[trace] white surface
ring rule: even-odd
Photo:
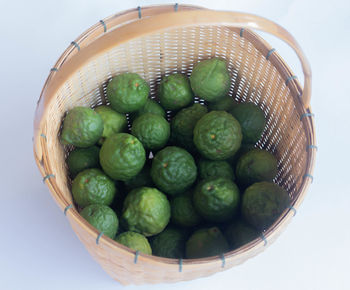
[[[0,45],[1,115],[0,129],[1,137],[1,174],[0,216],[1,228],[0,289],[119,289],[123,287],[112,280],[89,255],[72,231],[66,218],[53,201],[35,165],[32,152],[32,122],[37,99],[51,67],[70,42],[91,25],[112,14],[126,9],[156,3],[152,1],[67,1],[1,1],[0,20]],[[350,66],[349,50],[350,6],[348,1],[328,1],[284,0],[250,1],[246,0],[228,1],[191,1],[187,2],[219,10],[224,9],[251,12],[271,19],[281,24],[295,36],[309,59],[313,70],[313,84],[312,107],[315,114],[317,137],[319,149],[313,183],[304,202],[290,225],[278,240],[262,254],[240,266],[204,279],[171,285],[157,285],[153,289],[230,289],[332,289],[350,289],[348,277],[350,252],[349,185],[349,125],[348,120],[350,83],[348,70]],[[272,42],[300,78],[301,72],[295,56],[280,42],[273,40]],[[127,289],[148,289],[152,286],[132,287]],[[173,3],[166,1],[158,1],[158,3]]]

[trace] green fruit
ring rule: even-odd
[[[169,258],[179,259],[180,258],[184,258],[185,252],[186,234],[182,231],[178,229],[171,227],[167,227],[164,231],[157,235],[153,237],[151,241],[151,245],[153,253],[153,255],[158,256]]]
[[[137,251],[150,255],[152,255],[152,250],[150,245],[146,237],[145,237],[141,234],[134,232],[130,231],[126,231],[118,235],[115,239],[117,242],[136,251]]]
[[[189,188],[195,181],[197,176],[197,170],[195,162],[192,156],[185,150],[181,148],[173,146],[168,146],[163,149],[156,154],[153,160],[151,170],[151,176],[153,181],[159,189],[166,193],[170,195],[174,195],[183,192]]]
[[[84,147],[84,148],[92,146],[98,141],[102,134],[103,130],[103,121],[99,114],[96,113],[93,109],[85,107],[75,107],[68,112],[66,117],[63,122],[63,127],[61,137],[61,142],[65,145],[70,144],[79,147]]]
[[[236,169],[236,177],[240,184],[244,186],[248,186],[256,182],[265,181],[272,181],[276,175],[278,171],[277,166],[277,161],[275,157],[269,152],[265,150],[259,149],[254,149],[249,151],[240,157],[237,164]]]
[[[162,148],[167,142],[169,138],[170,134],[170,125],[167,120],[162,117],[163,116],[156,115],[149,113],[145,113],[135,119],[132,125],[131,132],[134,136],[136,136],[146,149],[155,150]]]
[[[98,143],[102,146],[102,144],[106,138],[114,134],[124,132],[127,128],[127,120],[125,115],[117,112],[110,108],[110,107],[102,105],[94,109],[101,117],[103,121],[104,127],[104,129],[101,137]]]
[[[188,192],[177,195],[170,201],[171,209],[171,220],[174,224],[185,227],[193,227],[197,225],[201,222],[201,218],[196,211],[193,205],[192,200],[192,196],[191,192]]]
[[[225,60],[218,58],[214,58],[210,59],[201,61],[194,66],[190,79],[191,86],[193,91],[195,95],[209,102],[216,102],[227,95],[229,91],[230,85],[230,75]]]
[[[86,169],[78,174],[73,181],[72,186],[72,191],[73,197],[75,201],[79,206],[84,207],[91,204],[95,204],[110,205],[112,202],[116,193],[116,188],[113,181],[108,177],[99,169]]]
[[[228,240],[232,250],[233,250],[242,246],[250,242],[255,239],[259,236],[259,232],[249,225],[242,221],[238,220],[229,225],[225,232],[225,235],[227,239]]]
[[[203,180],[197,184],[193,197],[193,202],[196,209],[199,214],[205,219],[209,221],[220,222],[227,221],[237,214],[239,209],[240,193],[238,188],[235,183],[230,180],[226,178],[218,177],[211,177]]]
[[[177,110],[187,106],[193,102],[194,98],[188,78],[182,74],[174,74],[164,77],[160,83],[158,91],[158,96],[161,105],[164,109],[169,110]]]
[[[217,101],[218,102],[209,103],[208,108],[211,111],[215,110],[218,111],[225,111],[229,112],[230,110],[234,108],[234,106],[238,104],[233,98],[229,96],[225,96]]]
[[[231,164],[233,168],[236,168],[237,163],[240,157],[251,150],[255,149],[255,145],[253,144],[241,144],[241,146],[234,156],[230,157],[227,161]]]
[[[234,155],[238,150],[241,144],[242,137],[240,125],[237,120],[228,113],[224,111],[213,111],[203,116],[196,124],[193,132],[194,134],[194,143],[199,152],[206,158],[212,160],[224,160]]]
[[[255,144],[260,138],[262,134],[266,124],[264,113],[258,106],[252,103],[240,103],[233,107],[230,112],[238,121],[240,123],[243,137],[242,143],[251,144]]]
[[[137,175],[130,179],[124,182],[126,186],[128,189],[132,189],[140,187],[145,187],[143,186],[149,187],[153,187],[153,182],[151,178],[150,172],[150,168],[146,163],[145,166],[143,168]]]
[[[71,172],[72,177],[74,177],[80,172],[86,169],[99,167],[99,154],[100,148],[96,146],[91,146],[93,147],[83,148],[79,148],[75,149],[71,152],[70,153],[66,160],[69,170],[70,174]]]
[[[229,246],[224,236],[221,232],[217,227],[208,228],[202,229],[195,231],[189,239],[186,244],[186,257],[190,259],[201,258],[223,254],[229,250]]]
[[[200,179],[204,179],[212,177],[222,177],[227,178],[231,180],[235,180],[235,176],[232,168],[228,162],[226,161],[217,161],[202,159],[201,158],[198,164],[199,174]]]
[[[141,233],[146,236],[151,236],[160,233],[165,228],[169,221],[170,217],[170,205],[165,195],[156,188],[142,187],[133,190],[128,194],[124,202],[122,221],[124,227],[130,231]]]
[[[105,205],[95,204],[91,204],[84,208],[79,214],[90,223],[94,227],[105,235],[113,239],[117,233],[119,224],[118,218],[114,211],[109,207]]]
[[[146,103],[142,108],[135,112],[130,114],[130,119],[133,120],[145,113],[152,113],[152,114],[161,116],[164,118],[166,118],[166,114],[164,110],[156,101],[151,99],[147,99]]]
[[[256,228],[261,230],[265,229],[275,222],[277,219],[290,204],[291,200],[287,192],[281,187],[271,182],[258,182],[260,183],[255,183],[247,188],[244,193],[242,199],[241,211],[244,218],[248,223]]]
[[[111,107],[116,111],[120,113],[128,113],[137,111],[141,109],[146,103],[150,90],[149,86],[145,80],[141,78],[138,74],[134,73],[123,73],[116,76],[108,83],[107,88],[107,97],[111,104]]]
[[[100,163],[103,169],[108,175],[114,179],[119,180],[125,181],[135,176],[140,172],[143,167],[145,163],[146,158],[146,154],[144,149],[140,141],[135,137],[129,134],[125,133],[119,133],[109,137],[109,138],[105,140],[100,151]]]
[[[207,113],[207,107],[203,105],[195,104],[187,108],[180,110],[174,117],[171,122],[171,126],[172,142],[177,145],[186,149],[187,150],[192,152],[195,148],[193,141],[193,131],[196,124],[199,119]]]

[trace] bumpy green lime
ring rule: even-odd
[[[183,192],[191,186],[195,182],[197,175],[197,170],[195,162],[192,156],[185,150],[181,148],[173,146],[168,146],[163,149],[156,154],[153,160],[151,170],[151,176],[153,181],[159,189],[166,193],[170,195],[174,195]]]
[[[136,251],[139,251],[146,254],[151,255],[152,255],[152,250],[150,245],[146,237],[145,237],[141,234],[134,232],[130,231],[126,231],[118,235],[115,239],[116,242],[123,244],[123,245],[132,249]]]
[[[237,164],[236,169],[236,177],[240,184],[244,186],[248,186],[256,182],[265,181],[272,181],[276,175],[278,170],[277,167],[277,161],[275,157],[269,152],[265,150],[259,149],[254,149],[249,151],[240,157]]]
[[[202,229],[195,231],[189,239],[186,244],[186,257],[191,259],[194,258],[201,258],[223,254],[229,250],[229,246],[224,236],[220,230],[216,227],[211,227],[213,228],[208,228]]]
[[[75,201],[79,206],[84,207],[91,204],[95,204],[110,205],[112,202],[116,193],[116,188],[113,181],[102,172],[101,170],[92,168],[94,169],[87,169],[79,173],[73,181],[72,186],[72,191],[73,197]]]
[[[178,112],[174,117],[171,122],[171,128],[172,140],[174,144],[184,148],[192,153],[195,149],[193,141],[193,131],[196,124],[199,119],[207,113],[207,106],[198,104],[193,104],[192,106],[183,109]]]
[[[173,227],[168,227],[159,234],[155,236],[151,239],[151,244],[153,255],[169,258],[176,258],[174,259],[184,258],[185,253],[186,234],[182,231]]]
[[[265,229],[275,222],[276,220],[290,204],[291,200],[287,192],[281,187],[271,182],[259,182],[255,183],[247,188],[244,193],[242,199],[241,211],[244,218],[247,222],[253,226],[258,229]]]
[[[205,219],[209,221],[223,222],[228,220],[238,213],[239,207],[240,197],[240,193],[238,188],[235,183],[230,180],[226,178],[218,177],[211,177],[203,180],[197,184],[193,197],[193,202],[196,209],[199,214]]]
[[[124,183],[128,189],[132,189],[140,187],[144,187],[144,186],[148,187],[152,187],[154,186],[150,173],[150,168],[146,163],[145,165],[142,169],[137,175],[130,179],[125,181]]]
[[[167,110],[177,110],[187,106],[192,103],[194,98],[188,78],[182,74],[173,74],[163,78],[159,86],[158,95],[161,106]]]
[[[123,226],[130,231],[133,231],[141,233],[146,236],[151,236],[160,233],[165,228],[169,221],[170,217],[170,205],[165,195],[156,188],[142,187],[133,190],[128,194],[124,202],[122,221]]]
[[[192,202],[192,193],[193,192],[189,191],[182,194],[177,195],[170,201],[171,209],[171,220],[174,224],[185,227],[193,227],[199,224],[202,220],[200,216],[195,209]]]
[[[243,137],[242,142],[248,144],[253,144],[257,142],[260,138],[262,134],[266,124],[264,113],[259,107],[253,103],[240,103],[233,107],[229,112],[237,119],[241,126],[242,132]]]
[[[207,101],[212,102],[216,102],[227,95],[230,87],[230,75],[225,60],[218,58],[214,58],[210,59],[201,61],[194,66],[190,79],[191,86],[193,91],[195,95]]]
[[[162,116],[156,115],[149,113],[145,113],[135,119],[132,125],[131,132],[133,135],[137,137],[146,149],[155,150],[162,148],[167,142],[169,138],[170,134],[170,125],[168,121],[164,118]]]
[[[135,137],[129,134],[125,133],[118,133],[107,138],[103,144],[100,153],[100,163],[103,169],[108,175],[114,179],[118,180],[125,181],[135,176],[140,172],[143,167],[145,163],[146,158],[146,154],[144,149],[140,141]]]
[[[79,148],[75,149],[71,152],[70,153],[66,160],[69,170],[70,174],[71,172],[72,177],[74,177],[80,172],[86,169],[93,168],[97,168],[100,166],[99,163],[99,154],[100,148],[96,146],[91,146],[93,147],[83,148]]]
[[[199,152],[206,158],[212,160],[224,160],[234,155],[238,150],[241,144],[242,137],[240,125],[236,119],[230,114],[224,111],[213,111],[203,116],[196,124],[194,130],[194,143]]]
[[[94,227],[105,235],[113,239],[117,233],[119,224],[118,218],[114,211],[109,207],[105,205],[95,204],[91,204],[84,208],[79,214],[90,223]]]
[[[104,126],[104,130],[103,131],[102,136],[99,141],[99,145],[103,143],[105,139],[113,134],[120,133],[124,132],[127,128],[127,120],[125,115],[117,112],[107,106],[103,105],[96,108],[95,109],[95,110],[101,117],[103,121]]]
[[[149,86],[145,80],[141,78],[138,74],[134,73],[123,73],[116,76],[108,83],[107,88],[107,96],[111,104],[111,107],[116,111],[122,113],[128,113],[137,111],[143,107],[146,103],[150,90]]]
[[[242,246],[250,242],[255,239],[259,236],[259,232],[255,229],[246,223],[240,220],[237,220],[228,226],[225,232],[225,235],[230,245],[232,250],[233,250]]]
[[[232,165],[232,166],[235,170],[238,161],[241,156],[242,156],[249,151],[255,149],[255,145],[253,144],[243,144],[242,142],[241,146],[234,156],[233,156],[226,160]]]
[[[148,113],[150,113],[161,116],[164,118],[166,118],[166,114],[164,110],[156,101],[151,99],[147,99],[146,103],[142,108],[135,112],[130,114],[130,118],[132,121],[143,114]]]
[[[63,122],[63,127],[61,137],[61,142],[65,145],[70,144],[75,146],[84,148],[92,146],[98,141],[102,134],[104,126],[103,125],[103,121],[99,114],[96,113],[93,109],[85,107],[75,107],[68,112],[66,117]]]
[[[215,110],[220,111],[226,111],[228,112],[234,108],[234,106],[238,104],[233,98],[229,96],[226,96],[220,99],[216,102],[209,103],[208,108],[211,111]]]
[[[204,179],[212,177],[222,177],[227,178],[234,181],[235,177],[234,172],[232,168],[228,162],[226,161],[209,160],[201,158],[198,163],[199,175],[200,179]]]

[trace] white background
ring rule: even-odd
[[[64,215],[55,204],[36,167],[32,152],[32,123],[37,100],[50,69],[71,41],[89,27],[107,16],[126,9],[157,3],[152,1],[121,1],[113,0],[89,1],[85,0],[39,1],[1,1],[0,18],[0,80],[1,84],[0,161],[0,231],[0,289],[119,289],[124,287],[111,279],[89,255],[72,230]],[[263,253],[242,265],[210,277],[171,285],[128,287],[128,289],[176,289],[267,289],[349,289],[350,229],[349,151],[350,145],[349,115],[350,97],[349,55],[350,1],[266,0],[242,0],[230,1],[216,0],[212,1],[190,1],[186,2],[214,9],[236,10],[254,13],[278,22],[295,36],[309,59],[313,70],[313,81],[312,108],[315,114],[317,141],[319,147],[314,175],[315,179],[304,202],[290,225],[277,241]],[[302,80],[301,71],[296,58],[286,46],[272,38],[267,38]],[[173,3],[159,0],[159,3]]]

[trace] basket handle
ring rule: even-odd
[[[124,44],[133,39],[145,36],[172,28],[173,29],[196,25],[224,25],[230,27],[246,27],[252,29],[260,30],[271,34],[279,38],[288,44],[296,53],[301,63],[304,75],[304,85],[303,92],[300,98],[305,109],[309,108],[311,93],[311,71],[310,66],[305,56],[297,42],[289,32],[274,22],[262,17],[246,13],[208,10],[200,10],[182,11],[167,13],[162,13],[154,16],[142,18],[115,29],[99,37],[98,41],[93,42],[80,50],[74,57],[67,60],[51,80],[50,85],[45,92],[45,98],[39,102],[37,112],[41,112],[40,108],[45,106],[53,97],[53,96],[69,77],[92,58],[118,45]]]
[[[300,97],[305,109],[309,108],[310,104],[311,96],[311,92],[312,74],[310,65],[306,57],[301,48],[297,42],[291,34],[285,29],[276,23],[265,18],[251,14],[234,12],[229,12],[231,15],[232,21],[231,19],[230,25],[245,27],[262,31],[273,35],[287,43],[294,51],[298,57],[301,63],[304,76],[304,83],[302,95]]]

